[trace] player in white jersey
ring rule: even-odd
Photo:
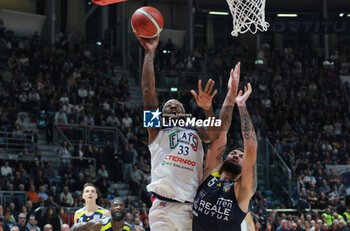
[[[153,201],[149,215],[150,227],[152,231],[176,231],[191,230],[192,204],[195,194],[203,173],[203,159],[204,155],[202,141],[209,142],[217,137],[217,130],[213,127],[197,129],[189,127],[168,126],[167,128],[147,128],[149,139],[149,148],[151,155],[151,182],[147,187],[148,191],[153,192]],[[154,110],[158,109],[158,101],[155,88],[154,61],[154,53],[159,41],[159,36],[153,39],[148,39],[142,38],[135,33],[135,35],[145,49],[145,54],[142,75],[142,85],[144,108],[146,110]],[[199,107],[203,109],[207,117],[214,117],[212,106],[212,99],[218,91],[212,92],[214,81],[210,79],[203,91],[201,87],[201,80],[198,84],[198,94],[192,90],[191,92],[195,98]],[[185,112],[183,105],[178,100],[172,99],[165,103],[162,109],[163,116],[168,122],[180,119]]]

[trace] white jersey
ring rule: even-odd
[[[241,231],[249,231],[248,225],[246,220],[244,219],[241,224]]]
[[[175,127],[171,128],[166,128],[159,131],[157,136],[149,146],[149,148],[151,155],[151,165],[152,169],[151,174],[151,183],[147,186],[147,190],[164,197],[182,202],[193,202],[198,187],[203,174],[203,162],[204,154],[202,142],[198,134],[195,130],[188,128]]]

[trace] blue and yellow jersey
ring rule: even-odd
[[[242,211],[238,205],[234,190],[235,181],[220,181],[220,173],[214,172],[199,186],[193,207],[193,224],[192,222],[193,231],[209,231],[216,230],[237,231],[241,231],[241,224],[247,214]]]
[[[103,219],[103,223],[101,228],[100,231],[112,231],[111,218],[112,217],[107,217]],[[131,231],[132,229],[130,225],[125,222],[123,226],[122,231]]]
[[[86,214],[86,207],[82,207],[84,208],[79,209],[76,214],[77,214],[76,219],[77,219],[76,222],[79,223],[83,222],[87,222],[93,219],[97,219],[102,218],[103,214],[103,213],[107,210],[101,207],[98,207],[97,209],[92,215],[88,216]]]

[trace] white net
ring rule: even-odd
[[[231,13],[233,18],[233,30],[231,33],[232,36],[238,36],[238,33],[244,33],[248,31],[254,34],[258,31],[266,31],[269,26],[269,23],[265,21],[265,0],[226,0],[230,8]]]

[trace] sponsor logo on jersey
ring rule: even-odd
[[[195,201],[194,208],[197,214],[198,213],[202,213],[218,220],[227,221],[229,220],[230,212],[232,208],[233,202],[232,200],[223,198],[218,198],[215,204],[206,201],[202,199],[203,200],[197,199],[200,201]]]
[[[176,148],[179,143],[186,144],[184,145],[189,145],[192,149],[193,151],[197,151],[198,149],[198,137],[192,132],[188,131],[184,131],[180,133],[180,131],[175,131],[177,132],[174,132],[169,135],[169,139],[170,149],[172,149]]]
[[[170,156],[167,156],[166,160],[169,160],[173,162],[178,163],[185,164],[191,166],[196,166],[196,162],[176,156],[172,155],[168,155]]]
[[[161,163],[162,166],[168,165],[179,168],[191,171],[195,170],[192,168],[197,165],[196,164],[196,163],[197,162],[186,159],[172,155],[168,155]]]
[[[232,182],[225,182],[223,188],[223,192],[227,192],[226,193],[230,191],[234,183]]]

